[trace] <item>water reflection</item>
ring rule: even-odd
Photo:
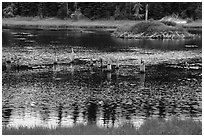
[[[3,72],[2,77],[2,91],[3,95],[2,106],[2,124],[6,126],[11,126],[16,127],[23,126],[27,126],[31,127],[36,125],[48,127],[65,126],[73,126],[76,124],[93,124],[105,127],[117,127],[126,122],[133,123],[136,127],[142,123],[147,117],[154,117],[165,118],[173,115],[197,118],[200,118],[202,110],[201,107],[201,70],[190,71],[186,72],[187,69],[171,69],[154,66],[149,66],[146,73],[140,74],[134,66],[122,66],[117,70],[113,72],[107,72],[102,69],[98,69],[81,65],[61,65],[57,64],[47,69],[22,71],[16,72]],[[38,46],[43,46],[51,49],[48,39],[54,41],[61,41],[54,44],[59,45],[61,51],[70,50],[71,45],[78,46],[82,44],[86,47],[93,47],[99,50],[110,50],[117,51],[121,49],[130,48],[133,46],[149,48],[153,45],[157,48],[164,49],[174,49],[181,48],[187,42],[192,42],[192,40],[180,40],[176,41],[166,40],[144,40],[129,40],[113,38],[107,33],[87,34],[83,34],[64,32],[37,31],[33,32],[28,31],[28,34],[20,34],[22,36],[36,41]],[[5,46],[13,46],[12,48],[18,45],[17,33],[13,36],[8,36],[8,39],[3,39],[3,48],[8,48]],[[28,48],[28,45],[20,41],[20,45]],[[34,34],[36,37],[29,37],[30,34]],[[99,39],[104,42],[99,43]],[[31,45],[34,51],[34,45]],[[8,42],[9,38],[12,42]],[[182,45],[180,47],[175,45]]]
[[[41,106],[41,108],[39,112],[40,112],[41,118],[43,122],[47,122],[49,119],[50,110],[49,109],[47,105],[45,104],[41,104],[40,108]],[[44,103],[47,103],[47,101],[44,101]]]
[[[140,79],[140,87],[143,88],[145,87],[145,73],[141,73],[140,75],[139,73]]]
[[[196,100],[200,98],[198,92],[189,92],[189,87],[178,91],[175,88],[179,87],[178,79],[185,79],[186,74],[185,71],[181,73],[170,72],[173,79],[169,80],[170,85],[165,88],[163,87],[167,85],[166,81],[160,82],[158,83],[158,74],[153,75],[148,72],[145,74],[127,75],[126,78],[122,75],[120,70],[113,72],[94,71],[94,74],[78,71],[69,71],[53,71],[53,73],[48,72],[36,73],[33,76],[30,72],[23,75],[15,77],[12,73],[8,76],[3,78],[4,84],[2,89],[5,95],[11,92],[15,95],[18,90],[19,95],[12,98],[5,96],[8,99],[3,102],[2,117],[3,115],[3,125],[7,125],[16,126],[16,118],[23,121],[17,125],[21,126],[25,124],[30,119],[34,119],[30,126],[37,125],[61,126],[72,125],[80,123],[94,124],[107,127],[113,126],[117,126],[125,121],[138,123],[136,116],[149,117],[156,116],[160,118],[164,118],[171,115],[197,117],[201,114],[201,110],[198,109],[199,104]],[[29,105],[16,105],[16,109],[12,109],[12,105],[21,103],[16,97],[21,97]],[[158,68],[160,73],[159,77],[164,77],[164,79],[169,79],[166,70],[162,74],[162,69]],[[9,84],[10,77],[13,77],[11,85],[16,87],[14,88],[5,85]],[[55,78],[54,82],[49,76],[55,74]],[[184,99],[174,100],[174,99],[182,97]],[[30,79],[38,79],[38,81],[34,81]],[[153,73],[158,70],[152,69]],[[187,82],[185,85],[190,86]],[[178,87],[174,85],[178,83]],[[38,124],[40,120],[42,124]],[[152,77],[157,77],[157,80]],[[186,101],[190,99],[190,102]]]
[[[4,102],[6,102],[5,105],[2,106],[2,120],[3,126],[7,126],[9,124],[10,118],[12,114],[13,108],[12,110],[12,106],[10,106],[10,104],[8,100],[6,101]]]
[[[112,74],[113,73],[109,72],[107,74],[107,78],[110,82],[111,80],[111,78]]]
[[[166,111],[165,108],[166,106],[164,102],[164,99],[160,99],[159,102],[158,111],[159,109],[159,118],[164,118],[166,114],[165,111]]]
[[[92,125],[90,124],[96,124],[97,112],[97,104],[91,101],[91,103],[90,101],[88,105],[87,106],[87,110],[88,124]]]
[[[112,38],[113,41],[119,45],[124,45],[122,50],[126,49],[126,50],[130,49],[134,47],[142,48],[153,49],[171,50],[178,50],[185,49],[185,45],[196,45],[200,48],[202,47],[201,43],[202,43],[200,38],[196,39],[185,39],[187,40],[179,39],[174,39],[176,40],[168,39],[161,39],[157,40],[151,39],[135,39],[137,40],[130,39]],[[118,50],[120,50],[120,48],[115,49]]]
[[[109,51],[113,52],[123,50],[131,50],[132,47],[137,48],[135,47],[142,48],[155,49],[170,50],[174,50],[185,49],[185,45],[188,44],[188,45],[195,44],[200,48],[202,47],[202,39],[203,38],[199,37],[195,39],[184,39],[186,40],[180,39],[173,40],[169,39],[157,40],[146,39],[148,40],[139,39],[133,40],[135,39],[124,39],[112,37],[109,32],[97,31],[91,31],[94,33],[83,33],[76,31],[61,31],[39,30],[12,30],[6,29],[8,30],[3,30],[2,37],[3,35],[3,47],[7,47],[14,46],[19,47],[30,46],[35,47],[40,45],[44,47],[48,47],[51,45],[57,45],[62,48],[63,51],[65,49],[63,48],[72,47],[85,47],[91,49],[96,49],[102,51]]]
[[[61,103],[60,103],[57,109],[58,113],[58,126],[61,126],[62,119],[62,115],[63,111],[62,113],[63,107]]]
[[[103,125],[109,127],[111,126],[114,127],[116,119],[116,109],[115,111],[116,107],[115,104],[109,104],[105,102],[103,106]]]
[[[77,120],[79,116],[79,108],[76,102],[75,104],[74,102],[73,107],[74,107],[73,114],[73,120],[74,122],[72,123],[76,124],[77,122]]]

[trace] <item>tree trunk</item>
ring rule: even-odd
[[[66,3],[67,9],[67,16],[68,18],[69,14],[68,2]]]
[[[129,6],[129,14],[131,17],[131,9],[132,11],[131,6],[132,5],[130,1]]]
[[[43,3],[40,2],[38,5],[38,15],[42,20],[43,16]]]
[[[74,6],[75,8],[75,12],[77,9],[77,4],[79,3],[75,2]]]
[[[146,4],[146,10],[145,17],[145,21],[149,20],[148,19],[148,4]]]

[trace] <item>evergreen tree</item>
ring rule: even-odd
[[[129,2],[68,2],[70,3],[64,2],[2,2],[2,14],[4,9],[13,3],[14,5],[13,11],[13,15],[24,16],[40,16],[41,18],[50,17],[54,17],[67,18],[78,9],[80,8],[82,14],[90,19],[109,19],[117,14],[120,19],[133,19],[135,18],[140,19],[145,12],[146,3],[148,6],[148,18],[156,19],[160,19],[164,17],[164,16],[168,16],[173,14],[179,17],[183,18],[202,19],[202,2],[147,2],[149,3],[141,2],[135,2],[137,3]]]
[[[133,12],[134,10],[134,15],[136,19],[139,19],[144,15],[139,13],[140,11],[141,9],[142,11],[142,4],[138,2],[136,2],[135,4],[134,2]]]

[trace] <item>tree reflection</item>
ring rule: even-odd
[[[92,101],[93,102],[89,102],[90,104],[89,103],[87,111],[88,119],[88,124],[96,124],[97,112],[97,104],[96,103]]]
[[[109,124],[110,120],[113,127],[114,126],[116,118],[115,115],[116,117],[116,109],[115,111],[116,107],[115,104],[111,104],[105,103],[103,106],[103,115],[104,113],[103,118],[103,124],[109,126],[110,122]]]
[[[61,103],[60,103],[58,107],[58,112],[57,110],[58,114],[58,125],[61,126],[62,117],[63,111],[62,113],[63,107]]]
[[[6,104],[2,105],[2,122],[3,126],[7,126],[9,122],[10,118],[12,114],[13,109],[10,107],[12,106],[8,105],[10,104],[6,102],[8,102],[10,101],[5,102],[7,103]]]
[[[159,117],[161,118],[165,117],[166,113],[164,112],[166,111],[165,108],[165,104],[163,99],[159,100],[159,107],[158,105],[159,113]]]
[[[48,106],[47,106],[43,104],[41,107],[40,113],[42,118],[42,121],[48,121],[49,117],[50,110],[49,110]]]
[[[143,88],[145,87],[145,73],[142,73],[138,76],[140,76],[140,87]]]
[[[73,112],[73,116],[74,124],[78,123],[77,122],[77,118],[79,117],[79,108],[77,103],[74,103],[73,106],[74,108]]]

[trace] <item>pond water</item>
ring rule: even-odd
[[[182,119],[190,117],[201,120],[202,106],[201,108],[202,96],[201,90],[202,74],[202,69],[193,70],[170,68],[160,65],[147,66],[147,70],[145,74],[139,74],[137,66],[130,66],[121,65],[119,69],[113,72],[108,72],[98,69],[92,69],[82,65],[77,65],[65,66],[67,65],[56,66],[55,70],[51,68],[31,70],[13,71],[3,71],[2,76],[2,122],[3,126],[9,126],[13,127],[26,126],[30,127],[37,126],[53,127],[60,126],[73,126],[76,124],[95,124],[101,127],[116,127],[128,122],[132,123],[137,127],[143,123],[147,118],[154,117],[163,118],[167,119],[172,116],[176,116]],[[120,39],[112,37],[109,32],[99,31],[82,31],[84,32],[68,31],[32,30],[17,30],[3,29],[3,43],[2,52],[8,52],[13,53],[13,51],[22,53],[26,50],[53,50],[53,45],[57,53],[71,49],[69,47],[74,47],[80,54],[91,50],[102,53],[109,52],[125,52],[130,51],[134,48],[143,49],[171,51],[184,50],[194,50],[192,49],[186,49],[184,45],[197,45],[200,50],[202,47],[202,42],[201,37],[193,39],[183,40],[134,40]]]
[[[59,46],[58,49],[61,45],[62,48],[67,47],[77,47],[89,49],[93,50],[94,49],[102,51],[106,51],[117,52],[121,50],[123,51],[125,50],[129,50],[134,47],[149,49],[172,50],[186,50],[185,45],[197,45],[199,49],[200,48],[202,47],[202,41],[201,37],[190,39],[182,40],[184,39],[168,40],[148,40],[140,39],[136,40],[126,39],[121,39],[113,37],[111,37],[109,32],[99,31],[88,31],[80,32],[68,30],[64,31],[37,30],[5,30],[7,29],[3,30],[3,47],[8,47],[12,46],[13,47],[40,46],[50,47],[52,45]]]

